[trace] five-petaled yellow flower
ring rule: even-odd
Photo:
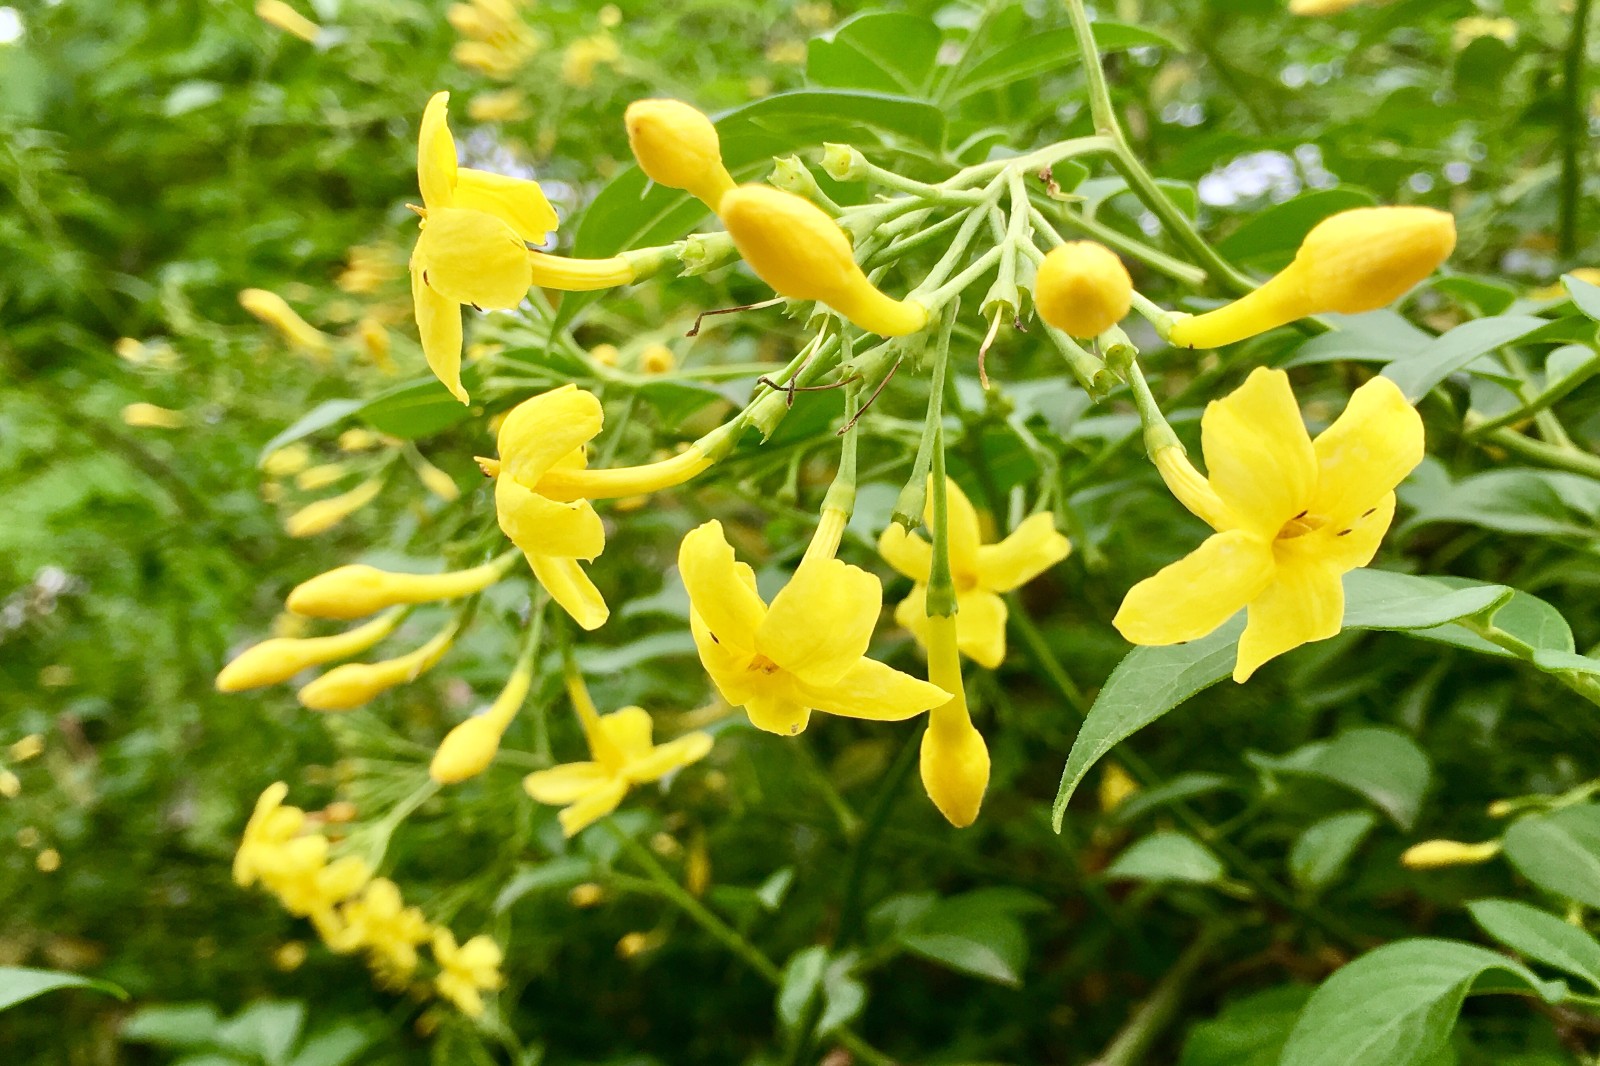
[[[895,721],[910,718],[951,699],[946,690],[865,657],[881,608],[882,586],[874,575],[830,556],[808,556],[769,607],[758,594],[753,569],[737,561],[718,521],[710,521],[687,534],[680,547],[679,567],[691,601],[690,622],[700,656],[717,689],[730,704],[745,707],[754,726],[774,733],[797,734],[805,728],[812,710],[872,720]]]
[[[947,478],[948,520],[950,565],[957,598],[956,626],[959,651],[989,670],[997,668],[1005,656],[1007,608],[1000,594],[1016,589],[1069,555],[1070,542],[1056,530],[1051,513],[1033,514],[1005,539],[995,544],[982,544],[978,514],[955,481]],[[893,523],[880,537],[879,551],[889,564],[916,583],[908,596],[896,607],[895,620],[910,631],[925,649],[928,645],[927,587],[932,561],[932,546],[918,534]],[[931,501],[925,520],[932,524]]]
[[[499,970],[504,955],[500,947],[489,935],[479,935],[458,946],[454,936],[447,928],[437,928],[433,931],[432,950],[441,971],[434,982],[438,993],[471,1018],[481,1016],[485,1007],[481,992],[498,989],[504,982]]]
[[[574,680],[568,687],[583,727],[593,761],[566,764],[529,774],[524,780],[525,791],[537,802],[565,807],[558,815],[565,836],[570,838],[617,807],[632,787],[657,780],[706,756],[714,743],[710,733],[694,732],[660,745],[652,745],[652,719],[644,709],[633,705],[603,716],[598,714],[581,682]]]
[[[1209,404],[1202,419],[1202,443],[1209,476],[1199,475],[1178,446],[1162,448],[1152,457],[1172,491],[1186,507],[1218,531],[1193,552],[1130,589],[1113,623],[1135,645],[1168,645],[1203,637],[1248,605],[1248,623],[1240,640],[1234,678],[1243,683],[1261,664],[1300,645],[1334,636],[1341,628],[1344,604],[1342,574],[1369,564],[1394,516],[1396,486],[1419,464],[1425,451],[1422,421],[1393,382],[1378,376],[1356,390],[1342,415],[1314,441],[1307,434],[1285,372],[1259,368],[1231,395]]]
[[[422,230],[409,263],[416,317],[427,362],[444,385],[463,403],[469,400],[460,380],[462,337],[461,304],[486,309],[508,309],[519,305],[534,281],[528,244],[542,244],[557,226],[557,216],[536,182],[460,167],[447,121],[448,92],[439,92],[427,102],[419,136],[418,179],[423,201]]]

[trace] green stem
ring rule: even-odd
[[[1059,209],[1065,224],[1121,253],[1139,260],[1176,281],[1191,287],[1200,287],[1208,277],[1205,271],[1158,250],[1063,204]],[[1052,247],[1065,240],[1051,227],[1042,211],[1034,206],[1036,222],[1051,240]]]
[[[1548,674],[1595,705],[1600,706],[1600,677],[1580,671],[1548,668],[1537,663],[1535,659],[1538,649],[1512,634],[1492,624],[1466,619],[1456,623],[1482,639],[1508,652],[1520,660]]]
[[[943,410],[944,376],[947,368],[950,337],[956,315],[953,306],[943,320],[935,348],[934,376],[930,386],[929,403],[911,474],[897,498],[890,520],[910,530],[921,522],[927,499],[928,479],[942,424]]]
[[[1489,431],[1478,438],[1480,443],[1491,444],[1520,457],[1551,468],[1565,470],[1600,480],[1600,458],[1574,447],[1566,448],[1533,439],[1509,429],[1502,428]]]
[[[1581,208],[1582,170],[1582,146],[1587,125],[1587,108],[1583,92],[1584,74],[1592,0],[1577,0],[1564,64],[1564,111],[1562,154],[1560,230],[1560,252],[1569,261],[1579,248],[1579,213]]]
[[[1133,1066],[1147,1061],[1151,1046],[1164,1029],[1174,1021],[1192,982],[1217,946],[1230,931],[1227,927],[1214,926],[1202,931],[1170,968],[1152,992],[1139,1006],[1093,1066]]]
[[[1600,371],[1600,356],[1595,356],[1577,370],[1564,377],[1557,385],[1526,399],[1516,407],[1506,413],[1487,419],[1468,414],[1464,434],[1469,439],[1480,437],[1492,431],[1523,420],[1547,409],[1586,382],[1596,373]]]
[[[866,818],[864,828],[854,843],[840,906],[838,930],[835,940],[835,948],[848,947],[861,933],[863,908],[861,898],[868,857],[881,835],[917,759],[920,748],[920,734],[912,733],[907,739],[889,770]]]

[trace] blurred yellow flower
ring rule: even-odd
[[[1465,865],[1476,865],[1491,861],[1502,851],[1501,841],[1496,840],[1479,843],[1465,843],[1451,840],[1437,839],[1419,843],[1408,848],[1401,856],[1401,864],[1410,869],[1434,869]]]
[[[267,23],[308,43],[315,43],[321,32],[321,27],[300,13],[283,0],[258,0],[255,9],[257,16]]]
[[[248,288],[237,294],[240,305],[253,316],[276,329],[293,346],[324,357],[331,347],[329,337],[308,323],[278,294],[258,288]]]
[[[1452,41],[1455,51],[1463,50],[1481,37],[1492,37],[1509,44],[1515,42],[1518,34],[1518,25],[1514,20],[1506,17],[1492,18],[1481,16],[1473,16],[1459,20],[1453,27]]]
[[[428,942],[433,930],[419,908],[405,905],[400,889],[388,878],[375,878],[368,883],[360,896],[344,904],[339,910],[337,931],[330,944],[335,950],[348,951],[363,950],[370,956],[376,969],[385,974],[400,977],[409,976],[418,966],[418,946]]]
[[[432,946],[433,954],[441,972],[434,981],[438,993],[471,1018],[481,1016],[485,1007],[481,992],[498,989],[504,983],[499,968],[503,959],[503,952],[497,943],[487,935],[478,935],[459,946],[449,929],[437,928],[433,931]]]
[[[564,83],[575,88],[588,88],[592,86],[596,69],[603,64],[615,67],[621,60],[621,52],[616,42],[609,34],[603,32],[573,41],[564,49],[562,57],[561,78]]]
[[[308,709],[333,712],[349,711],[364,705],[389,689],[412,682],[436,665],[453,644],[456,634],[455,624],[447,626],[427,642],[405,655],[372,663],[347,663],[334,668],[301,688],[297,695],[300,703]]]
[[[476,94],[468,103],[468,114],[476,122],[503,122],[529,117],[526,94],[520,89],[507,89],[493,92]]]
[[[295,487],[303,491],[311,492],[332,486],[350,472],[350,468],[342,463],[325,463],[303,469],[295,477]]]
[[[345,292],[357,295],[369,295],[379,290],[384,284],[400,276],[401,271],[391,248],[385,245],[356,245],[347,250],[346,266],[336,280],[337,287]]]
[[[772,43],[766,50],[765,57],[768,62],[777,65],[802,65],[807,61],[808,49],[805,42],[796,40],[788,40]]]
[[[1289,9],[1290,14],[1302,16],[1319,16],[1337,14],[1369,1],[1370,0],[1290,0]]]
[[[753,724],[768,731],[792,736],[805,728],[812,710],[880,721],[902,721],[950,700],[951,693],[865,656],[881,609],[882,588],[876,576],[831,557],[831,551],[804,559],[789,583],[768,606],[757,592],[753,569],[737,561],[718,521],[713,520],[687,533],[679,549],[679,568],[690,599],[690,622],[700,657],[720,693],[732,705],[745,707]]]
[[[186,423],[186,418],[182,412],[143,402],[136,402],[125,406],[122,410],[121,415],[123,422],[130,427],[172,429],[182,428]]]
[[[539,39],[519,15],[517,9],[521,5],[513,0],[471,0],[471,3],[454,3],[447,11],[447,20],[464,39],[453,48],[451,55],[458,64],[497,79],[510,80],[539,49]]]
[[[1016,589],[1068,556],[1071,543],[1055,529],[1053,516],[1046,512],[1031,516],[999,544],[982,544],[979,516],[955,480],[947,479],[949,555],[957,602],[956,627],[961,652],[988,669],[997,669],[1005,656],[1007,607],[1000,594]],[[897,523],[889,526],[879,538],[879,552],[890,565],[916,583],[909,595],[896,607],[895,620],[927,648],[926,589],[932,563],[932,547],[920,534],[907,531]],[[932,506],[930,501],[925,521],[932,522]]]
[[[1239,644],[1234,680],[1242,683],[1263,663],[1303,644],[1332,637],[1341,629],[1344,605],[1342,574],[1369,564],[1394,516],[1396,486],[1419,464],[1425,451],[1422,421],[1392,380],[1377,376],[1356,390],[1343,414],[1313,442],[1306,430],[1285,372],[1258,368],[1231,395],[1208,404],[1202,420],[1202,440],[1209,476],[1199,475],[1178,446],[1159,449],[1152,458],[1176,497],[1217,532],[1192,553],[1131,588],[1112,623],[1132,644],[1169,645],[1204,637],[1248,604],[1248,622]]]
[[[675,366],[676,362],[672,350],[664,344],[655,343],[646,346],[640,354],[639,359],[640,370],[644,373],[655,375],[669,373]]]
[[[300,538],[318,535],[335,527],[372,502],[380,492],[382,485],[381,478],[374,478],[340,495],[316,501],[291,514],[285,521],[284,528],[290,537]]]
[[[274,478],[281,478],[291,476],[306,468],[311,458],[311,452],[308,446],[302,443],[293,443],[277,449],[266,456],[261,465],[267,475]]]
[[[307,668],[357,654],[374,645],[391,633],[403,615],[399,610],[357,628],[338,635],[312,638],[273,638],[252,646],[229,662],[216,678],[215,687],[222,692],[234,692],[284,682]]]

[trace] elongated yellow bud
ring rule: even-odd
[[[186,419],[182,412],[173,410],[148,403],[140,402],[126,405],[121,413],[124,424],[134,428],[148,428],[177,429],[185,425]]]
[[[310,709],[322,711],[348,711],[364,705],[388,689],[411,682],[435,665],[453,643],[456,628],[452,625],[412,652],[396,658],[377,662],[344,664],[315,679],[299,691],[298,698],[302,705]]]
[[[235,692],[275,684],[288,680],[306,668],[357,654],[372,646],[392,632],[401,617],[399,611],[342,634],[315,638],[274,638],[254,645],[229,662],[217,677],[215,684],[220,692]]]
[[[1435,271],[1453,252],[1457,236],[1452,215],[1427,207],[1374,207],[1349,210],[1326,218],[1307,235],[1291,264],[1256,291],[1214,311],[1179,321],[1172,329],[1169,340],[1176,347],[1214,348],[1247,338],[1307,316],[1331,312],[1352,314],[1376,310],[1392,303]]]
[[[632,102],[625,112],[625,124],[631,149],[642,170],[655,184],[688,191],[716,212],[722,198],[735,184],[723,163],[718,135],[708,117],[688,104],[668,99],[648,99]]]
[[[315,43],[321,32],[321,27],[297,11],[283,0],[258,0],[255,9],[257,16],[269,24],[309,43]]]
[[[295,484],[298,489],[309,492],[317,491],[335,484],[349,472],[349,467],[342,463],[324,463],[304,469],[295,476]]]
[[[1500,853],[1502,844],[1498,841],[1489,841],[1475,844],[1440,839],[1422,842],[1407,849],[1401,856],[1401,863],[1409,869],[1433,869],[1464,865],[1475,865],[1490,861]]]
[[[536,492],[550,499],[565,502],[580,499],[612,499],[647,494],[684,483],[713,465],[714,459],[697,443],[670,458],[651,464],[613,468],[597,468],[557,467],[546,472],[537,483]],[[479,459],[480,466],[489,473],[491,460]]]
[[[333,528],[376,498],[381,488],[381,480],[374,479],[337,496],[313,502],[287,518],[285,522],[285,530],[291,537],[300,538],[316,535]]]
[[[457,783],[478,775],[488,768],[497,753],[505,731],[524,701],[531,684],[532,660],[524,660],[513,673],[496,701],[485,712],[459,723],[444,738],[430,764],[429,772],[433,779],[443,784]]]
[[[501,579],[517,556],[509,553],[504,557],[474,568],[436,574],[410,574],[385,571],[365,564],[351,564],[339,567],[303,582],[289,594],[286,603],[289,610],[301,616],[334,619],[352,619],[364,617],[390,606],[452,600],[481,591]]]
[[[753,271],[779,294],[791,299],[821,301],[862,329],[884,336],[899,336],[916,332],[928,324],[928,309],[912,300],[895,300],[877,289],[866,277],[854,258],[849,240],[835,222],[817,206],[799,196],[767,186],[741,185],[722,196],[720,216],[736,247]]]
[[[248,288],[238,294],[239,304],[252,315],[276,329],[293,345],[320,355],[328,352],[330,345],[328,336],[309,324],[278,294],[258,288]]]
[[[1063,243],[1048,253],[1038,268],[1034,289],[1034,297],[1039,315],[1049,324],[1075,337],[1086,338],[1097,337],[1125,318],[1131,307],[1132,281],[1120,257],[1103,245],[1089,241]]]
[[[929,681],[954,694],[948,703],[933,709],[920,748],[920,770],[924,787],[933,803],[953,826],[964,829],[976,821],[990,776],[990,759],[984,739],[971,722],[961,678],[955,616],[932,615],[928,619]]]
[[[1289,13],[1300,16],[1320,16],[1337,14],[1367,2],[1367,0],[1290,0]]]
[[[539,287],[564,291],[587,291],[603,289],[631,283],[635,278],[634,267],[621,256],[602,259],[579,259],[556,256],[532,251],[528,253],[532,271],[532,284]]]

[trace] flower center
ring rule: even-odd
[[[764,655],[756,654],[746,669],[750,671],[757,671],[768,676],[775,673],[781,668],[774,662]]]
[[[1277,540],[1287,540],[1297,538],[1314,532],[1326,525],[1326,519],[1321,516],[1312,515],[1303,510],[1285,523],[1277,534]]]

